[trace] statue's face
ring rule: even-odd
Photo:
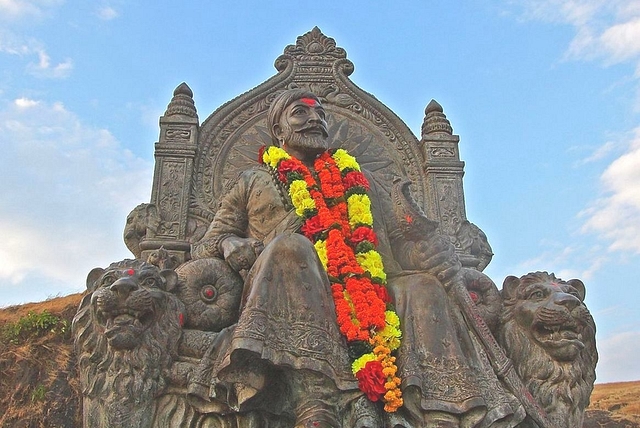
[[[325,118],[325,111],[321,104],[314,99],[308,98],[304,98],[294,101],[287,106],[280,118],[280,122],[276,126],[276,135],[284,141],[283,148],[293,156],[303,159],[314,157],[318,154],[328,149],[328,135],[327,124]]]

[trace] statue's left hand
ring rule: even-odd
[[[250,269],[263,248],[262,243],[256,239],[250,238],[243,238],[232,235],[222,241],[221,246],[224,256],[224,258],[231,267],[238,272]]]
[[[454,247],[448,239],[434,232],[429,238],[422,241],[417,242],[412,255],[413,263],[418,269],[431,273],[438,278],[441,282],[446,283],[458,273],[461,268],[461,264],[457,255]]]

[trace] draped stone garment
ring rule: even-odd
[[[314,370],[328,376],[340,391],[357,391],[357,383],[352,373],[345,339],[339,332],[328,279],[310,241],[297,233],[302,222],[293,210],[288,195],[266,167],[260,166],[244,172],[224,198],[204,240],[230,234],[262,240],[266,247],[246,276],[239,321],[235,326],[224,331],[212,362],[212,396],[217,395],[215,388],[243,381],[248,361],[258,375],[246,377],[252,389],[269,391],[268,383],[255,360],[261,361],[284,371],[290,368]],[[375,230],[379,240],[378,250],[382,257],[388,277],[388,288],[401,321],[403,336],[397,362],[403,391],[414,390],[416,394],[406,394],[404,399],[417,401],[400,409],[400,414],[412,408],[422,411],[443,411],[456,414],[474,413],[476,421],[469,425],[504,427],[513,426],[525,417],[521,405],[496,377],[479,342],[470,331],[459,309],[435,277],[412,269],[407,253],[412,251],[412,244],[404,240],[394,220],[390,194],[369,176]],[[269,411],[278,406],[272,399]]]

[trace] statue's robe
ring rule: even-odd
[[[297,233],[302,222],[295,213],[285,189],[265,166],[259,166],[242,173],[224,198],[203,241],[230,234],[262,241],[265,247],[246,277],[238,323],[224,332],[212,361],[212,397],[224,390],[228,401],[237,408],[237,400],[229,385],[246,382],[255,389],[265,388],[269,410],[277,411],[278,393],[268,392],[269,379],[264,379],[259,365],[266,362],[270,367],[285,371],[290,368],[314,370],[329,377],[340,391],[358,391],[357,382],[352,372],[345,339],[339,332],[328,278],[310,241]],[[414,400],[413,409],[435,410],[458,414],[473,413],[476,419],[482,419],[481,426],[512,426],[524,417],[522,408],[513,395],[507,392],[494,374],[480,343],[470,332],[459,309],[436,278],[412,268],[407,254],[413,248],[402,236],[393,215],[390,194],[367,174],[371,185],[369,195],[372,202],[373,226],[379,240],[378,251],[382,256],[388,279],[388,290],[401,321],[402,344],[397,353],[398,374],[401,378],[406,400]]]

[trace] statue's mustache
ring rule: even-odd
[[[313,132],[318,131],[322,133],[325,138],[328,137],[328,131],[325,126],[319,125],[312,125],[314,126],[309,126],[298,130],[294,132],[297,134],[303,134],[309,132]]]

